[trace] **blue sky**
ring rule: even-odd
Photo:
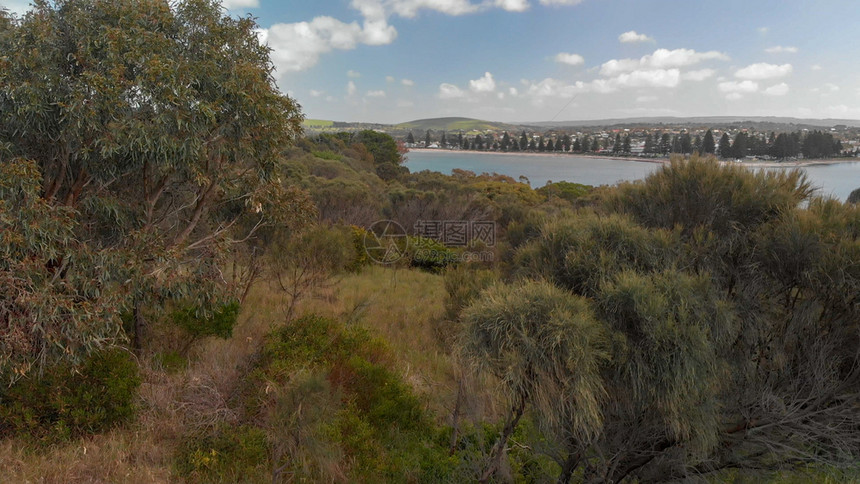
[[[860,65],[856,60],[856,19],[860,14],[860,3],[855,0],[769,0],[712,2],[672,0],[322,0],[309,1],[228,0],[223,3],[231,15],[257,16],[262,37],[272,48],[279,87],[298,100],[309,118],[392,123],[437,116],[463,116],[510,122],[653,116],[760,115],[860,119]],[[0,0],[0,4],[21,12],[25,0]]]

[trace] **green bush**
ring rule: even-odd
[[[561,182],[549,183],[536,190],[539,194],[546,196],[548,198],[557,197],[572,202],[590,193],[595,188],[591,186],[575,183],[560,181]]]
[[[40,377],[36,374],[30,374],[10,387],[0,391],[0,434],[29,436],[44,442],[58,441],[102,431],[131,418],[135,412],[134,400],[140,381],[137,364],[129,353],[120,349],[111,349],[92,355],[75,371],[68,366],[55,367]]]
[[[408,239],[408,248],[409,262],[410,266],[433,273],[438,273],[458,261],[458,256],[455,251],[447,247],[442,243],[435,240],[423,237],[410,237]]]
[[[240,308],[238,301],[232,301],[222,305],[209,315],[202,313],[198,307],[191,306],[178,309],[173,312],[172,317],[174,323],[185,331],[194,338],[210,336],[216,336],[222,338],[229,338],[237,320]]]
[[[176,464],[177,473],[189,482],[211,483],[215,482],[236,483],[246,483],[267,481],[271,479],[269,465],[269,447],[264,430],[251,426],[223,426],[210,434],[194,437],[188,440],[182,448]]]

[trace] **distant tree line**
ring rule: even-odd
[[[779,159],[794,158],[801,155],[805,158],[827,158],[841,155],[843,151],[842,143],[831,134],[820,131],[781,133],[772,132],[768,135],[763,133],[738,132],[733,139],[725,131],[717,142],[711,129],[694,138],[690,132],[672,133],[657,130],[635,140],[630,134],[617,133],[614,139],[597,135],[585,135],[574,137],[569,134],[543,135],[528,134],[523,130],[519,136],[512,135],[505,131],[501,137],[491,134],[480,134],[470,137],[461,132],[451,137],[444,130],[437,139],[428,129],[424,138],[424,146],[430,146],[437,141],[440,148],[452,148],[464,150],[515,152],[572,152],[577,153],[600,152],[610,152],[614,154],[632,154],[634,141],[642,141],[641,149],[635,152],[647,156],[667,156],[673,154],[714,154],[724,159],[744,158],[748,156],[771,157]],[[413,145],[416,141],[411,131],[407,136],[406,142]]]

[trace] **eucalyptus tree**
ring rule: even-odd
[[[40,175],[39,195],[48,207],[65,208],[74,215],[74,236],[94,251],[115,255],[115,263],[101,266],[106,281],[119,281],[119,303],[104,320],[119,324],[119,312],[133,314],[135,343],[141,345],[147,312],[155,313],[164,301],[183,299],[206,311],[232,296],[218,265],[238,242],[247,240],[263,225],[308,217],[311,207],[303,191],[279,184],[277,174],[282,150],[301,132],[300,106],[276,88],[268,48],[260,43],[254,20],[224,16],[219,3],[207,0],[192,0],[175,3],[159,0],[62,0],[55,2],[38,2],[23,18],[13,19],[1,12],[0,55],[0,143],[8,159],[33,159]],[[43,263],[67,268],[64,276],[89,269],[84,261],[65,251],[48,256]]]

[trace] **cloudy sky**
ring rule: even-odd
[[[856,20],[860,15],[858,0],[722,0],[718,2],[680,0],[224,0],[230,14],[257,16],[262,38],[272,47],[278,85],[301,103],[308,118],[392,123],[437,116],[463,116],[509,122],[590,119],[642,116],[767,115],[806,117],[860,118],[860,66],[856,58]],[[27,0],[0,0],[0,4],[20,12]]]

